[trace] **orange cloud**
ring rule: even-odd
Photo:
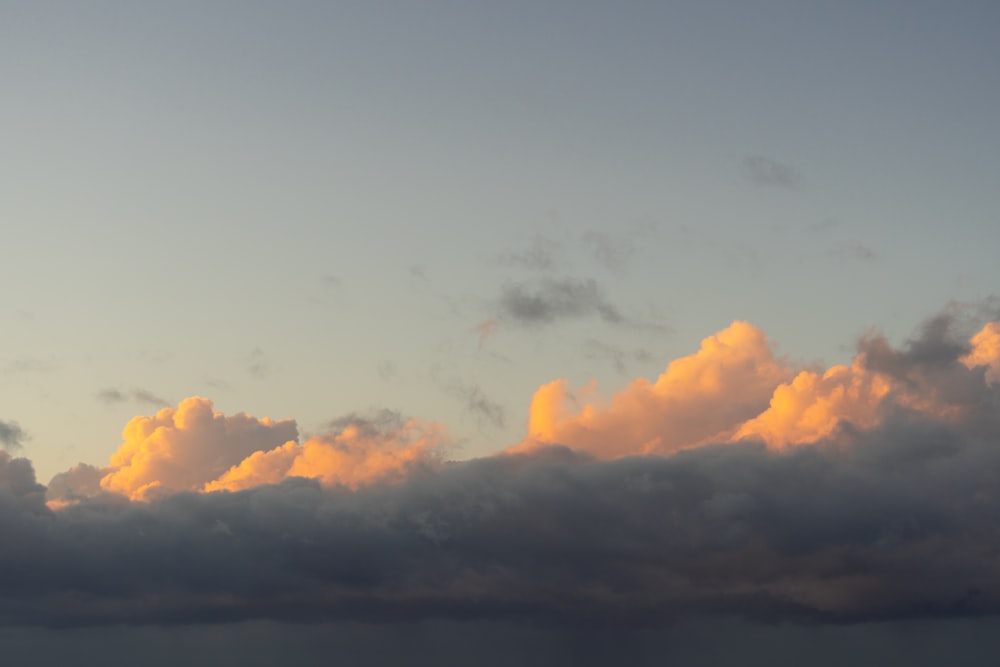
[[[775,357],[763,331],[745,322],[734,322],[729,327],[703,340],[698,353],[672,361],[654,383],[639,377],[607,403],[595,398],[596,387],[589,385],[580,391],[573,391],[564,379],[540,387],[531,401],[527,439],[513,450],[529,449],[542,444],[560,443],[606,458],[638,454],[667,453],[711,440],[726,439],[741,424],[766,408],[775,388],[792,377],[795,372]]]
[[[277,421],[240,414],[228,416],[216,412],[210,400],[194,396],[181,402],[177,408],[164,408],[155,415],[134,417],[124,428],[122,446],[111,456],[110,465],[102,468],[81,464],[54,477],[48,489],[49,506],[55,510],[101,492],[119,494],[134,500],[148,500],[161,495],[183,491],[236,491],[264,484],[274,484],[290,477],[317,478],[323,485],[343,485],[353,488],[380,480],[397,480],[419,466],[438,464],[446,439],[442,427],[413,420],[403,422],[394,418],[371,421],[354,418],[330,434],[313,437],[300,444],[294,420]]]
[[[1000,384],[1000,322],[989,322],[976,334],[970,339],[971,351],[960,361],[970,368],[981,366],[986,367],[986,380],[993,384]]]
[[[396,480],[404,477],[416,467],[423,465],[433,465],[439,461],[438,453],[445,442],[443,431],[439,426],[424,424],[416,420],[410,420],[403,425],[387,430],[375,430],[350,424],[338,433],[310,438],[301,445],[290,442],[269,451],[256,452],[228,470],[217,479],[205,485],[204,491],[240,490],[261,484],[276,483],[288,477],[306,477],[319,479],[326,486],[343,485],[353,488],[380,480]]]
[[[531,449],[543,444],[562,444],[605,458],[644,454],[662,454],[706,443],[758,439],[775,449],[810,443],[832,436],[844,423],[865,431],[883,422],[887,405],[897,406],[943,419],[953,419],[974,408],[977,382],[947,351],[946,341],[910,341],[903,351],[894,350],[882,336],[868,337],[850,366],[837,365],[823,372],[793,369],[775,358],[762,331],[739,321],[728,328],[704,340],[698,353],[673,361],[655,383],[638,378],[608,402],[595,399],[596,387],[591,384],[575,392],[564,379],[551,382],[537,389],[530,408],[527,439],[510,451]],[[959,360],[968,368],[986,367],[986,381],[1000,383],[1000,323],[989,323],[971,338],[969,354]],[[940,351],[929,352],[940,343]]]
[[[132,419],[123,430],[123,443],[111,459],[110,469],[99,482],[102,489],[138,500],[160,492],[198,490],[256,451],[269,450],[282,443],[297,440],[298,432],[294,420],[273,421],[268,418],[257,419],[243,413],[227,416],[215,412],[211,400],[199,397],[184,399],[176,408],[164,408],[152,417],[139,416]]]
[[[731,440],[754,438],[762,440],[771,447],[781,448],[796,444],[810,443],[833,434],[843,421],[849,421],[858,428],[870,428],[879,421],[879,410],[882,400],[894,385],[887,377],[865,370],[859,358],[850,366],[834,366],[822,374],[806,371],[801,372],[789,383],[783,383],[775,389],[768,408],[759,415],[741,425]]]

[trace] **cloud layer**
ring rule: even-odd
[[[299,442],[295,422],[217,413],[207,399],[195,398],[127,424],[121,448],[104,468],[82,465],[53,479],[47,489],[36,482],[30,463],[0,452],[0,525],[8,547],[0,551],[0,618],[11,624],[72,625],[217,621],[349,619],[381,623],[433,619],[517,619],[566,627],[658,625],[695,613],[765,619],[856,621],[1000,614],[1000,565],[995,557],[1000,494],[1000,399],[996,324],[963,336],[952,319],[941,316],[898,349],[876,334],[861,339],[854,363],[829,369],[797,369],[774,355],[763,332],[741,321],[706,339],[696,353],[671,362],[656,381],[636,380],[610,400],[600,400],[594,388],[572,392],[563,381],[541,387],[532,404],[528,439],[513,451],[472,461],[444,461],[445,433],[438,427],[388,414],[340,419],[326,433]]]

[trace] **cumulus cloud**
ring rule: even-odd
[[[295,421],[287,420],[276,422],[268,418],[257,419],[245,414],[226,416],[215,411],[211,400],[193,396],[181,402],[176,409],[164,408],[152,417],[135,417],[123,429],[123,443],[111,458],[110,465],[100,482],[103,489],[135,498],[143,498],[153,493],[199,489],[254,452],[269,449],[298,437]]]
[[[984,379],[995,378],[1000,340],[996,323],[989,323],[968,342],[962,340],[952,316],[944,315],[930,319],[916,337],[897,350],[881,335],[869,334],[858,343],[858,354],[850,366],[835,366],[824,371],[797,369],[775,357],[762,331],[740,321],[704,341],[698,353],[673,361],[655,383],[639,378],[609,400],[600,398],[595,385],[574,391],[563,379],[539,387],[531,403],[527,438],[513,452],[555,442],[606,458],[653,453],[666,453],[704,443],[756,439],[778,448],[815,442],[832,436],[843,428],[870,429],[880,424],[893,409],[913,410],[944,419],[955,419],[981,408]]]
[[[215,411],[211,400],[194,396],[181,402],[177,408],[164,408],[155,415],[132,418],[123,431],[123,442],[106,467],[81,464],[54,477],[47,492],[52,507],[59,507],[101,494],[116,494],[135,500],[148,500],[183,491],[239,490],[252,486],[277,483],[289,477],[316,478],[324,484],[352,486],[398,478],[418,466],[435,464],[447,444],[443,429],[435,425],[405,419],[387,410],[368,417],[350,415],[330,423],[331,432],[298,442],[298,428],[293,420],[275,421],[265,417],[259,419],[242,413],[228,416]]]
[[[503,317],[522,325],[542,325],[551,323],[561,319],[570,319],[596,315],[606,322],[614,324],[622,323],[624,319],[618,309],[605,298],[594,280],[567,279],[545,279],[531,286],[519,284],[508,285],[503,290],[500,300],[500,312]]]
[[[765,409],[775,387],[793,376],[792,370],[776,358],[764,333],[746,322],[735,322],[726,329],[705,339],[697,353],[672,361],[654,383],[639,377],[609,401],[601,398],[593,384],[575,391],[565,380],[556,380],[539,388],[531,402],[527,437],[520,449],[554,443],[563,444],[604,457],[657,453],[663,454],[706,441],[725,439],[743,422]]]
[[[986,379],[993,384],[1000,384],[1000,322],[990,322],[983,329],[974,335],[970,341],[970,350],[961,360],[963,364],[971,368],[982,367],[986,369]]]
[[[326,486],[341,485],[356,489],[360,485],[401,479],[418,468],[436,466],[446,441],[441,427],[424,424],[414,419],[388,425],[376,421],[353,418],[335,433],[310,438],[300,445],[291,441],[269,451],[257,451],[203,487],[205,491],[236,491],[264,484],[274,484],[290,477],[316,478]]]

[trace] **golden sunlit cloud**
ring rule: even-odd
[[[299,445],[297,427],[293,420],[275,421],[265,417],[258,419],[242,413],[229,416],[216,412],[212,402],[199,396],[183,400],[176,408],[164,408],[155,415],[134,417],[123,430],[123,443],[111,457],[110,465],[102,468],[81,464],[55,477],[49,485],[49,506],[55,509],[103,492],[122,495],[134,500],[146,500],[181,491],[235,491],[265,484],[276,484],[289,477],[316,478],[325,486],[342,485],[352,488],[377,481],[400,479],[417,466],[436,464],[447,441],[442,427],[413,420],[378,424],[359,419],[344,424],[337,432],[316,436]]]
[[[271,451],[257,451],[204,487],[205,491],[229,490],[236,491],[259,485],[276,483],[289,477],[317,478],[325,486],[342,485],[352,488],[377,481],[400,479],[417,466],[433,464],[439,462],[438,453],[445,442],[443,430],[435,425],[427,425],[411,419],[401,426],[385,431],[374,431],[351,424],[338,433],[310,438],[301,445],[291,441]]]
[[[594,384],[574,392],[563,379],[539,387],[531,403],[527,439],[513,451],[529,449],[540,445],[556,443],[587,451],[603,458],[642,454],[665,454],[705,442],[728,438],[738,426],[765,409],[775,387],[792,378],[794,371],[775,357],[766,337],[761,330],[745,322],[734,322],[729,327],[703,340],[697,353],[672,361],[655,382],[637,378],[608,402],[599,398]]]
[[[1000,322],[990,322],[981,330],[973,336],[970,342],[971,350],[968,355],[962,358],[962,363],[971,368],[979,366],[986,367],[986,380],[993,384],[1000,384]]]
[[[910,369],[899,375],[879,365],[872,355],[894,359],[901,356],[881,337],[870,337],[850,366],[839,365],[822,372],[795,369],[776,359],[763,333],[749,324],[738,322],[703,341],[699,352],[672,362],[654,384],[640,377],[608,401],[599,398],[594,384],[574,392],[565,380],[556,380],[538,388],[531,403],[526,440],[507,451],[523,451],[547,444],[561,444],[604,458],[667,453],[708,443],[758,439],[775,449],[811,443],[832,436],[844,423],[865,431],[881,424],[888,404],[947,420],[964,411],[962,384],[975,381],[955,363],[927,373]],[[971,338],[969,354],[960,360],[967,368],[986,367],[986,381],[1000,382],[1000,322],[988,324]]]

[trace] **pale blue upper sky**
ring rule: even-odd
[[[444,424],[468,440],[461,457],[489,453],[521,439],[532,390],[557,376],[579,384],[596,377],[609,392],[636,376],[650,377],[736,318],[762,326],[781,352],[804,362],[847,362],[857,335],[877,326],[899,341],[950,300],[977,301],[998,293],[1000,237],[1000,6],[993,2],[422,2],[0,2],[1,164],[0,420],[18,423],[32,438],[23,444],[43,480],[79,461],[106,463],[129,416],[156,410],[135,391],[175,402],[194,393],[214,399],[218,410],[296,419],[305,433],[346,412],[385,407]],[[559,300],[559,286],[580,288],[547,321],[521,322],[509,304],[518,294]],[[496,317],[501,323],[482,346],[474,326]],[[622,322],[601,319],[600,306],[616,310]]]

